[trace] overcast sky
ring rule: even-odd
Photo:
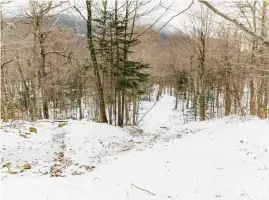
[[[162,0],[163,2],[166,6],[170,5],[173,1],[176,1],[175,2],[170,12],[163,19],[162,17],[162,22],[165,22],[171,18],[171,16],[172,16],[188,7],[192,0]],[[4,14],[17,13],[21,12],[25,5],[30,0],[12,0],[12,3],[9,3],[9,5],[5,5],[3,6]],[[188,19],[186,14],[183,14],[178,17],[172,20],[170,24],[178,28],[182,28],[183,24],[187,22],[185,21]],[[148,16],[143,20],[153,20],[157,18],[163,12],[160,10],[157,12],[153,13],[149,16]],[[149,8],[159,3],[159,0],[152,0],[152,3],[148,6]],[[73,2],[77,3],[81,5],[84,0],[71,0],[71,2]],[[196,10],[199,5],[196,2],[193,6],[192,10]],[[60,0],[54,0],[56,2]],[[93,0],[96,2],[99,0]]]

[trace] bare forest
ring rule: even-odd
[[[1,29],[1,115],[2,121],[15,120],[31,120],[49,119],[53,120],[72,119],[86,119],[118,126],[137,125],[143,116],[139,115],[141,101],[159,101],[166,92],[176,97],[174,108],[182,111],[185,119],[189,121],[206,120],[232,115],[251,115],[266,119],[269,113],[268,108],[269,95],[268,20],[269,4],[268,0],[258,1],[239,0],[212,4],[207,1],[194,1],[187,8],[183,7],[169,19],[162,17],[173,8],[161,1],[152,7],[150,1],[140,0],[109,1],[111,0],[97,1],[87,0],[76,3],[69,1],[39,1],[28,1],[19,13],[4,9],[13,2],[2,2]],[[166,31],[171,20],[176,21],[180,15],[185,15],[186,23],[172,31]],[[148,24],[144,22],[143,18],[150,15],[158,11],[159,17]],[[160,21],[164,21],[163,25],[157,26]]]

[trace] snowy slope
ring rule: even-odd
[[[189,124],[187,126],[204,130],[196,134],[190,134],[180,139],[175,140],[168,143],[154,145],[153,147],[144,151],[130,151],[121,156],[117,159],[101,165],[94,171],[88,175],[75,177],[59,178],[39,178],[29,179],[5,180],[2,185],[3,199],[14,200],[18,198],[31,200],[34,199],[65,200],[78,199],[82,200],[91,199],[113,199],[117,200],[130,199],[193,199],[197,200],[210,199],[227,199],[232,200],[265,199],[269,199],[269,175],[268,171],[269,165],[269,136],[268,132],[269,126],[266,121],[253,119],[242,122],[238,120],[234,123],[229,123],[230,118],[210,122]],[[140,189],[148,190],[149,192],[144,191]],[[13,192],[15,187],[16,193]]]
[[[24,199],[31,200],[72,200],[76,199],[83,200],[89,199],[100,200],[108,199],[112,200],[135,199],[146,200],[150,199],[223,200],[230,200],[269,199],[269,122],[253,118],[243,120],[237,117],[232,117],[206,122],[195,122],[183,125],[179,111],[172,111],[174,98],[165,95],[144,118],[139,127],[122,129],[116,127],[84,121],[69,121],[66,126],[59,128],[57,124],[53,124],[49,122],[39,122],[34,124],[39,131],[28,139],[21,138],[15,130],[26,131],[32,124],[25,122],[6,128],[9,132],[2,130],[0,134],[1,144],[1,157],[4,162],[11,161],[14,169],[18,163],[22,163],[26,160],[32,164],[33,169],[16,175],[8,175],[5,168],[1,169],[2,182],[1,189],[1,199],[6,200]],[[33,172],[42,170],[46,167],[50,168],[58,165],[64,171],[60,174],[66,177],[50,177],[51,173],[47,174]],[[55,152],[63,152],[63,160],[55,159]],[[42,152],[39,147],[47,150]],[[38,163],[31,162],[36,159]],[[151,108],[151,103],[146,110]]]

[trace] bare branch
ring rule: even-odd
[[[176,17],[190,9],[193,4],[194,4],[194,0],[192,0],[192,1],[188,7],[175,15],[170,18],[159,30],[161,30],[169,23]]]
[[[145,30],[136,37],[135,39],[139,38],[140,36],[144,34],[148,31],[158,22],[159,22],[159,21],[169,10],[173,5],[174,4],[174,0],[165,10],[151,25]],[[159,5],[161,5],[161,0],[160,3]]]
[[[14,60],[12,59],[7,61],[1,64],[3,65],[1,66],[2,68],[2,70],[5,66],[6,65],[12,62]]]
[[[72,7],[78,12],[85,22],[87,22],[87,20],[80,10],[75,6]]]
[[[267,47],[269,46],[269,42],[268,39],[256,33],[248,28],[243,24],[236,19],[231,18],[231,17],[224,13],[216,9],[212,4],[205,0],[198,0],[198,1],[206,6],[216,14],[222,17],[228,21],[232,23],[245,32],[251,36],[263,42]]]

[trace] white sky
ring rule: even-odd
[[[162,18],[162,22],[166,22],[168,20],[175,14],[188,7],[192,0],[163,0],[162,1],[166,6],[170,5],[173,1],[176,1],[175,2],[170,12],[166,16]],[[13,2],[3,6],[4,14],[11,13],[18,13],[22,11],[22,10],[29,0],[10,0]],[[187,14],[183,14],[173,19],[170,24],[178,28],[182,28],[183,24],[185,24],[187,19],[188,19],[186,15]],[[161,13],[161,9],[157,12],[153,13],[144,20],[153,20],[157,18]],[[154,4],[158,4],[160,0],[152,0],[152,3],[148,6],[153,8]],[[86,0],[71,0],[71,2],[74,2],[80,4]],[[197,9],[198,5],[200,4],[196,2],[193,6],[193,10]],[[54,0],[55,2],[59,2],[59,0]],[[92,1],[98,2],[98,0],[94,0]],[[4,0],[0,0],[0,2],[2,1]]]

